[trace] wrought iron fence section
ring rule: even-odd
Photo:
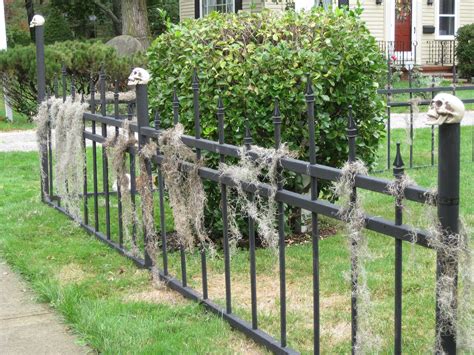
[[[278,335],[267,333],[259,328],[256,286],[258,281],[255,263],[255,227],[253,219],[248,219],[250,262],[251,324],[232,312],[232,292],[227,229],[226,194],[230,188],[238,186],[248,193],[251,200],[257,194],[268,198],[273,196],[271,185],[262,182],[257,184],[246,181],[239,182],[208,166],[197,166],[199,178],[217,183],[221,190],[224,251],[224,263],[226,299],[224,308],[209,298],[207,284],[208,275],[205,249],[200,247],[202,292],[193,289],[187,282],[187,253],[183,246],[180,247],[181,278],[169,274],[168,241],[165,225],[165,183],[162,172],[163,155],[158,149],[147,162],[146,174],[158,173],[158,187],[153,190],[153,200],[158,196],[160,215],[160,232],[162,267],[157,270],[160,277],[171,288],[185,296],[199,302],[235,327],[276,354],[296,354],[296,350],[288,346],[286,298],[285,206],[293,206],[311,212],[312,232],[312,256],[314,353],[320,353],[319,246],[318,216],[322,215],[342,221],[341,207],[327,200],[318,198],[317,185],[319,180],[336,181],[343,175],[342,169],[317,164],[317,144],[315,138],[314,96],[310,81],[305,94],[307,109],[307,124],[310,131],[309,144],[310,160],[306,161],[290,158],[282,158],[279,162],[277,191],[274,197],[277,204],[279,280],[280,302],[280,331]],[[120,187],[116,192],[109,189],[109,164],[104,145],[108,140],[108,127],[112,128],[117,136],[128,117],[118,115],[118,90],[115,82],[114,116],[107,116],[106,81],[105,71],[101,71],[99,82],[99,97],[96,101],[95,85],[91,81],[90,112],[83,114],[84,123],[91,123],[91,131],[84,129],[83,142],[92,141],[92,172],[84,166],[84,184],[82,193],[84,217],[74,217],[61,204],[61,197],[55,195],[53,186],[49,183],[51,167],[54,163],[53,150],[45,145],[40,147],[42,166],[47,174],[42,179],[41,189],[43,201],[75,220],[88,232],[133,261],[140,267],[152,268],[152,261],[146,246],[149,237],[147,229],[139,232],[134,221],[133,237],[135,241],[143,243],[139,255],[127,248],[123,240],[120,205],[116,216],[111,214],[110,203],[111,196],[120,197]],[[403,212],[398,201],[393,201],[394,220],[368,215],[364,216],[364,228],[395,239],[394,312],[394,353],[401,353],[402,333],[402,241],[409,241],[432,250],[427,232],[402,223]],[[439,214],[443,226],[456,233],[459,211],[453,201],[459,201],[459,191],[448,187],[459,183],[459,125],[448,125],[440,130],[440,136],[451,148],[440,150],[440,164],[444,164],[442,171],[449,171],[453,175],[439,174],[439,190],[443,192]],[[130,130],[138,136],[138,143],[126,149],[131,185],[130,189],[132,204],[136,204],[135,198],[140,196],[135,181],[136,159],[148,141],[158,139],[163,132],[159,114],[155,111],[154,128],[150,126],[147,86],[139,83],[136,87],[136,106],[137,124],[130,123]],[[221,162],[227,157],[240,158],[241,147],[225,143],[224,130],[225,110],[220,99],[216,105],[217,123],[220,138],[216,141],[204,139],[200,135],[199,83],[195,72],[191,85],[193,90],[194,136],[182,135],[181,140],[186,146],[193,148],[198,159],[204,151],[218,154]],[[399,181],[404,171],[400,150],[398,145],[394,165],[394,181],[363,175],[356,176],[352,197],[356,195],[358,189],[389,195],[389,186]],[[285,170],[311,177],[311,193],[307,195],[287,190],[280,178]],[[420,203],[432,203],[435,196],[426,189],[418,186],[409,186],[403,189],[403,198]],[[356,144],[357,128],[350,112],[346,134],[349,150],[348,161],[354,162],[357,158]],[[455,334],[444,333],[437,318],[437,331],[443,334],[443,351],[453,355],[456,351]],[[275,148],[279,149],[281,142],[281,119],[278,100],[272,117],[275,131]],[[353,352],[356,346],[357,324],[357,299],[352,295],[351,315],[352,341]],[[38,66],[44,65],[43,36],[43,27],[39,25],[36,29]],[[251,135],[247,125],[243,144],[246,152],[253,160],[258,157],[251,147]],[[174,126],[179,123],[179,101],[175,90],[172,100]],[[196,169],[195,163],[181,161],[178,168],[183,171]],[[118,235],[112,234],[111,220],[117,220],[119,224]],[[42,90],[37,97],[40,103],[46,98],[44,85],[37,85]],[[45,73],[38,69],[38,82],[45,82]],[[87,182],[92,174],[92,193]],[[384,94],[391,95],[390,86]],[[353,264],[353,276],[358,273]],[[99,161],[103,172],[99,172]],[[440,268],[437,278],[442,276]],[[100,174],[103,179],[99,185]],[[451,201],[448,206],[444,201]]]

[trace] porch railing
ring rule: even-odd
[[[422,64],[448,66],[454,65],[456,61],[456,40],[429,40],[420,42],[415,41],[411,42],[399,41],[377,41],[379,48],[385,59],[391,59],[392,64],[404,66],[407,64],[417,64],[417,57],[420,49],[425,54],[427,48],[427,58],[421,58]]]
[[[403,66],[410,63],[416,63],[417,59],[417,52],[418,42],[416,41],[411,42],[401,41],[377,41],[379,48],[385,59],[390,59],[393,65],[399,65]]]
[[[439,65],[443,66],[450,65],[454,65],[456,60],[456,40],[432,40],[430,41],[426,41],[426,45],[428,49],[428,57],[425,64]]]

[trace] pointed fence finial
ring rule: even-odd
[[[172,103],[173,115],[173,124],[176,125],[179,123],[179,106],[180,106],[179,102],[179,98],[178,98],[176,86],[174,86],[173,91],[173,99]]]
[[[248,119],[246,119],[245,122],[245,130],[244,141],[244,145],[247,150],[249,150],[252,143],[253,143],[253,139],[252,138]]]
[[[314,101],[314,92],[313,90],[311,77],[310,77],[308,73],[307,78],[306,91],[305,96],[306,94],[306,100],[307,102]]]
[[[195,67],[193,71],[192,84],[192,89],[194,90],[198,90],[199,88],[199,84],[198,73],[196,68]]]
[[[154,127],[156,130],[160,129],[161,121],[161,117],[158,109],[155,110],[154,119]]]
[[[281,119],[281,115],[278,97],[276,100],[275,98],[273,117],[274,129],[275,149],[280,149],[281,143],[281,125],[282,121]]]
[[[217,105],[217,110],[218,128],[219,140],[219,144],[224,144],[224,118],[225,112],[222,98],[219,94]]]
[[[279,105],[279,101],[277,97],[274,102],[274,107],[273,118],[274,124],[281,124],[281,114]]]
[[[176,86],[174,86],[173,89],[173,105],[175,104],[179,104],[179,98],[178,98]]]
[[[348,138],[349,137],[356,137],[357,135],[357,127],[353,118],[353,116],[352,105],[349,105],[348,108],[348,116],[347,129],[346,129]]]
[[[395,176],[399,176],[403,174],[404,170],[404,164],[401,153],[401,146],[400,142],[397,142],[396,145],[396,155],[393,164],[393,172]]]

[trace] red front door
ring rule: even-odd
[[[411,45],[412,39],[411,35],[412,21],[412,0],[396,0],[395,3],[395,51],[411,52]]]

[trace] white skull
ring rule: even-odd
[[[445,123],[449,124],[458,123],[462,120],[465,112],[465,108],[463,102],[458,98],[450,94],[442,93],[437,94],[431,102],[429,110],[427,114],[427,119],[426,123],[429,125],[441,125]]]
[[[151,78],[149,72],[142,68],[134,68],[132,72],[128,78],[128,85],[147,84]]]
[[[44,17],[40,15],[34,15],[31,22],[30,23],[30,27],[35,27],[44,25],[45,21]]]

